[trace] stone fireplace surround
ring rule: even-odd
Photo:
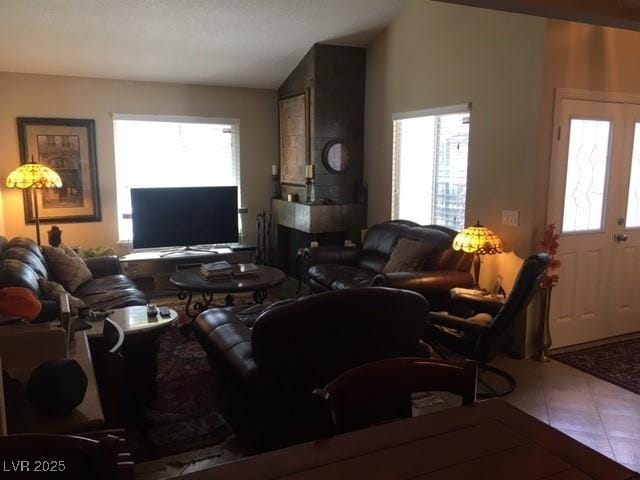
[[[312,205],[284,200],[289,193],[297,194],[301,202],[307,197],[305,187],[282,184],[282,199],[272,199],[272,239],[276,265],[291,274],[295,274],[295,258],[298,248],[305,247],[315,240],[320,245],[341,245],[346,240],[359,241],[361,229],[366,228],[366,188],[363,183],[365,63],[366,59],[366,49],[322,44],[315,44],[280,87],[278,93],[280,98],[306,90],[309,94],[309,163],[314,165],[316,197],[328,204]],[[322,153],[327,143],[336,140],[346,143],[350,156],[350,165],[348,170],[342,173],[331,173],[322,163]]]

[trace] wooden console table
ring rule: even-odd
[[[73,411],[66,415],[56,416],[42,416],[29,401],[25,403],[21,421],[10,433],[55,433],[62,434],[95,430],[100,429],[104,424],[104,418],[97,384],[86,334],[81,331],[75,333],[75,341],[70,345],[68,358],[75,359],[86,374],[88,382],[84,399]],[[20,381],[25,388],[32,370],[14,370],[8,369],[13,377]]]
[[[135,282],[138,288],[148,294],[156,296],[175,292],[175,288],[170,284],[169,279],[172,274],[178,271],[199,266],[204,263],[226,260],[230,263],[253,263],[256,248],[252,246],[239,245],[234,247],[218,248],[210,252],[205,251],[189,250],[168,254],[159,250],[134,252],[119,258],[123,272]]]

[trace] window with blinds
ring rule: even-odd
[[[465,224],[465,213],[470,112],[468,104],[450,107],[393,115],[393,137],[392,218],[411,220],[421,224],[434,224],[443,225],[461,231]]]
[[[189,187],[212,186],[238,186],[238,205],[242,205],[241,193],[239,142],[239,124],[238,120],[183,117],[170,117],[131,115],[114,115],[114,142],[117,188],[118,235],[120,241],[131,241],[132,234],[130,189],[137,187]],[[239,219],[240,233],[242,227]]]

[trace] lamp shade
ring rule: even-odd
[[[7,178],[6,185],[9,188],[29,189],[30,188],[57,188],[62,187],[62,181],[59,175],[52,169],[45,165],[33,162],[22,165],[11,172]]]
[[[489,255],[503,253],[503,248],[501,240],[493,231],[482,225],[478,221],[476,225],[466,228],[454,238],[452,246],[453,250],[461,250],[467,253],[475,253],[481,255]]]

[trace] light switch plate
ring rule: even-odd
[[[519,224],[519,211],[503,210],[502,215],[502,223],[505,225],[517,227]]]

